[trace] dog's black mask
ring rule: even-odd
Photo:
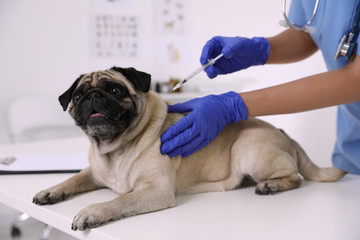
[[[76,123],[86,134],[98,140],[106,140],[111,141],[128,128],[133,119],[137,116],[136,96],[132,96],[123,83],[107,78],[102,78],[96,87],[91,86],[89,82],[85,82],[78,86],[79,82],[84,76],[82,74],[66,92],[58,98],[65,111],[71,100],[73,104],[73,108],[69,110]],[[150,87],[151,75],[138,71],[133,68],[122,68],[114,67],[111,69],[119,72],[126,77],[128,81],[132,83],[134,87],[142,92],[148,92]]]

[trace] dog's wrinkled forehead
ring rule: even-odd
[[[107,81],[112,80],[110,81],[118,82],[125,86],[128,90],[130,94],[135,94],[135,90],[131,83],[125,76],[120,73],[113,70],[106,70],[104,71],[99,71],[86,74],[81,78],[78,84],[78,86],[82,85],[83,84],[89,84],[89,86],[94,87],[98,87],[100,86],[102,81]]]

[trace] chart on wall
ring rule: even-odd
[[[191,24],[192,21],[191,16],[191,0],[157,0],[155,3],[155,31],[156,35],[155,44],[155,49],[157,56],[154,61],[158,65],[166,67],[167,66],[186,65],[187,61],[185,61],[191,57]]]
[[[135,1],[133,0],[92,0],[92,3],[94,7],[103,7],[112,8],[116,7],[125,8],[133,7]]]
[[[125,15],[105,14],[91,15],[90,27],[91,33],[91,55],[95,57],[137,57],[139,54],[139,50],[141,35],[140,17],[136,15]]]
[[[155,19],[156,17],[155,25],[157,34],[185,35],[190,33],[191,23],[190,15],[191,11],[191,0],[157,0],[155,7]]]
[[[153,48],[150,50],[153,54],[154,64],[161,67],[173,67],[186,66],[192,57],[192,6],[192,0],[160,0],[152,1],[153,8],[145,11],[136,6],[141,6],[140,0],[136,1],[132,0],[92,0],[93,12],[90,16],[90,52],[91,56],[99,58],[109,58],[113,57],[122,58],[140,58],[144,56],[144,45],[149,47],[149,43],[154,43]],[[154,31],[143,31],[150,29]]]

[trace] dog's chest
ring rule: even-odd
[[[133,190],[133,187],[131,183],[131,178],[129,178],[129,173],[131,170],[131,165],[127,162],[122,160],[121,156],[111,156],[109,159],[109,156],[96,156],[90,163],[90,169],[95,181],[99,182],[98,183],[107,187],[119,194],[127,193]]]

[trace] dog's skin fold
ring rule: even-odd
[[[336,168],[320,168],[310,161],[303,149],[298,144],[282,131],[265,122],[255,118],[230,124],[207,146],[187,158],[175,157],[171,158],[160,153],[160,136],[170,126],[184,116],[180,114],[167,112],[167,103],[157,94],[149,90],[150,86],[150,75],[131,68],[114,67],[108,70],[81,75],[67,91],[58,98],[64,110],[68,109],[75,122],[86,134],[91,142],[89,150],[89,167],[64,182],[36,194],[32,202],[40,205],[56,203],[76,194],[106,187],[119,194],[114,200],[89,206],[80,211],[73,220],[72,230],[83,230],[96,227],[106,222],[138,214],[150,212],[176,206],[176,195],[202,192],[231,190],[239,187],[246,177],[257,183],[255,190],[256,194],[265,195],[298,187],[301,183],[300,173],[305,179],[313,181],[336,181],[346,173]]]

